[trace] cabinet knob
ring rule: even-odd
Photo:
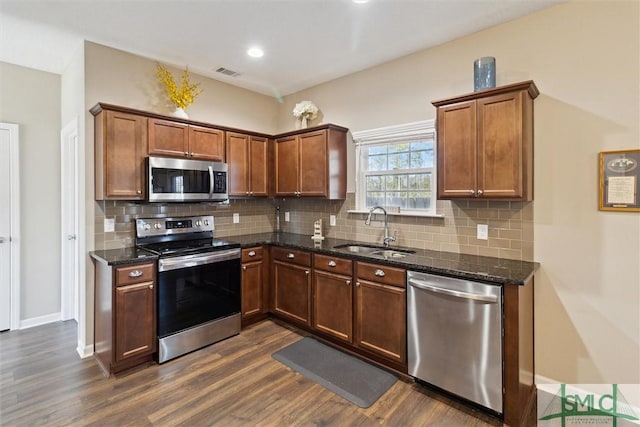
[[[478,190],[477,192],[477,196],[482,196],[483,194],[483,190]]]
[[[337,265],[335,261],[331,260],[326,264],[330,267],[336,267],[336,265]]]
[[[383,271],[384,270],[378,269],[374,272],[375,276],[382,277],[386,276],[385,275],[385,272]]]
[[[356,282],[356,287],[360,287],[361,285],[359,281]]]
[[[129,273],[128,276],[132,278],[137,278],[142,276],[143,274],[143,272],[139,270],[134,270]]]
[[[245,267],[244,265],[242,268],[243,271],[246,271],[247,269],[246,265]]]
[[[141,194],[143,192],[141,190],[137,190],[136,192],[137,194]]]
[[[245,191],[247,192],[245,193],[247,196],[251,194],[250,193],[249,191]]]
[[[469,190],[470,194],[473,196],[475,196],[476,193],[475,190]]]
[[[190,155],[192,158],[194,156],[194,152],[191,152]]]
[[[346,280],[346,285],[349,286],[350,286],[351,282],[351,280]]]
[[[295,257],[296,256],[292,253],[288,253],[287,258],[290,259],[294,259]]]
[[[185,156],[189,156],[189,152],[185,151],[184,154]]]
[[[256,256],[256,252],[252,250],[252,252],[251,250],[248,254],[248,256],[252,257]]]
[[[305,270],[305,275],[309,275],[310,271],[309,273],[309,270]]]
[[[149,287],[150,290],[153,290],[154,285],[152,284],[150,284]]]

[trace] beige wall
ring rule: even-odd
[[[472,63],[476,57],[492,55],[497,58],[497,85],[533,79],[542,93],[535,101],[535,151],[534,258],[542,267],[536,277],[535,341],[536,351],[536,374],[558,382],[577,383],[640,383],[640,215],[636,213],[605,213],[597,210],[597,157],[599,151],[639,148],[640,89],[640,5],[634,1],[613,2],[570,2],[497,27],[288,96],[281,107],[278,129],[284,131],[295,126],[291,111],[296,102],[305,99],[313,100],[323,113],[316,122],[332,122],[348,127],[353,131],[434,118],[436,109],[429,102],[473,91]],[[349,192],[353,190],[353,170],[355,163],[350,160]]]
[[[0,62],[0,121],[19,124],[20,128],[19,154],[20,158],[20,219],[21,223],[20,310],[20,320],[23,325],[55,320],[59,318],[60,308],[60,197],[60,76],[14,65]]]

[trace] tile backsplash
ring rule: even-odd
[[[263,198],[232,200],[227,204],[200,203],[182,204],[154,204],[117,201],[96,201],[95,249],[110,249],[133,246],[135,238],[135,217],[164,217],[209,214],[215,217],[215,237],[222,238],[236,235],[274,231],[276,222],[276,206],[280,206],[280,222],[282,231],[313,235],[313,222],[322,218],[324,236],[364,242],[381,242],[383,235],[383,218],[381,214],[375,215],[370,226],[363,224],[367,214],[347,212],[355,208],[355,194],[349,193],[345,201],[331,201],[311,198],[297,199],[267,199]],[[437,212],[443,217],[421,217],[389,215],[389,232],[397,238],[393,245],[531,261],[533,260],[533,202],[442,201],[437,201]],[[488,240],[477,240],[476,235],[476,224],[487,224],[489,228]],[[115,232],[104,233],[104,218],[115,218]],[[336,226],[329,226],[329,215],[336,215]],[[233,213],[239,213],[240,223],[233,224]],[[291,221],[285,222],[285,212],[289,212]]]

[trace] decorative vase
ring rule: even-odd
[[[483,57],[474,61],[474,91],[477,91],[496,87],[496,63],[494,57]]]
[[[308,127],[308,123],[306,115],[301,117],[301,121],[300,128],[303,129],[304,129]]]
[[[172,114],[172,116],[179,118],[186,119],[188,119],[189,118],[186,112],[183,108],[177,107],[176,108]]]

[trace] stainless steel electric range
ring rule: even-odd
[[[149,218],[136,220],[136,246],[158,255],[157,321],[158,339],[158,364],[239,333],[241,325],[240,307],[241,271],[241,250],[239,244],[213,238],[214,226],[213,215],[175,218]]]

